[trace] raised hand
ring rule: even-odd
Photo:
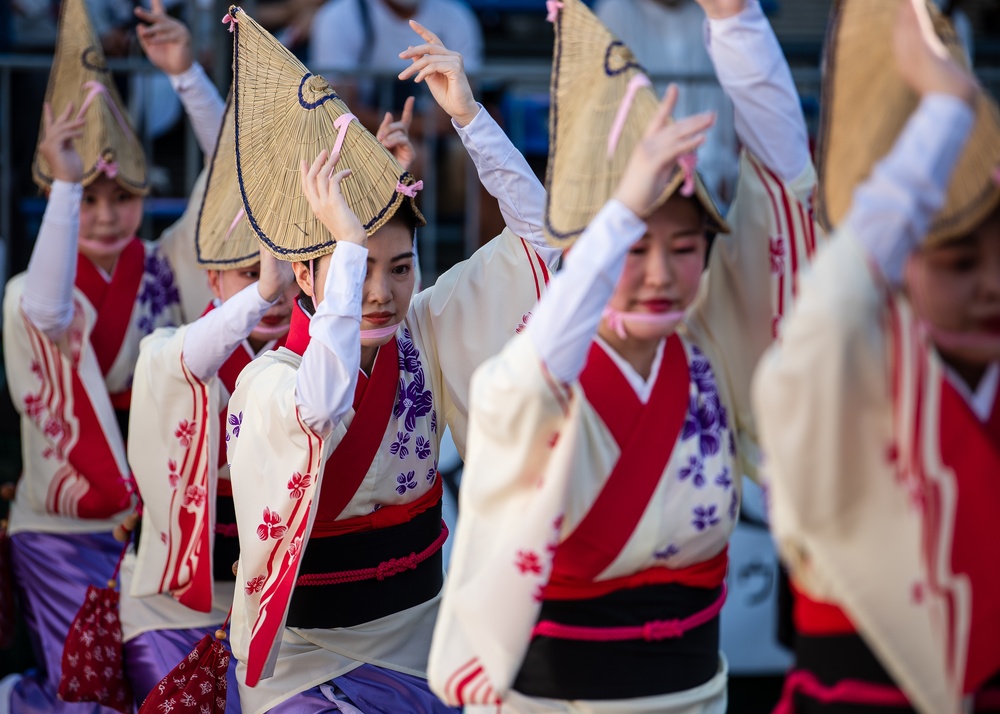
[[[697,0],[698,4],[703,8],[707,16],[712,19],[722,19],[736,15],[744,10],[748,0]]]
[[[932,21],[925,6],[913,0],[902,0],[894,32],[894,49],[898,67],[904,80],[920,96],[933,93],[952,94],[972,105],[979,91],[975,79],[952,58],[934,30]]]
[[[399,55],[402,59],[410,59],[413,64],[398,75],[399,80],[413,78],[416,83],[425,82],[437,102],[445,112],[461,126],[466,126],[475,118],[479,110],[465,72],[462,54],[447,49],[435,34],[415,21],[411,20],[410,27],[425,40],[426,44],[408,48]]]
[[[295,278],[291,263],[277,259],[270,251],[260,247],[260,267],[258,283],[258,292],[263,299],[268,302],[274,302],[291,284],[295,282]]]
[[[672,114],[677,102],[678,92],[676,85],[671,85],[643,138],[635,147],[614,197],[640,217],[644,217],[651,213],[674,173],[679,157],[694,151],[705,142],[707,130],[715,123],[716,116],[714,112],[695,115],[676,122],[672,121]]]
[[[190,68],[193,63],[193,52],[190,32],[185,24],[167,15],[164,10],[162,0],[152,0],[151,12],[137,6],[133,13],[147,25],[138,25],[136,29],[140,44],[150,62],[159,69],[170,75],[178,75]]]
[[[303,191],[315,215],[330,232],[336,241],[344,241],[366,246],[367,235],[359,220],[348,205],[341,190],[341,182],[351,175],[350,169],[333,173],[340,157],[339,153],[332,154],[325,149],[316,158],[310,167],[304,159],[300,165]]]
[[[73,140],[82,136],[85,120],[74,116],[74,106],[70,102],[58,117],[54,119],[51,105],[46,101],[43,110],[43,138],[38,148],[39,152],[49,165],[54,179],[78,184],[82,179],[83,173],[82,161],[73,144]]]
[[[416,153],[409,136],[409,129],[413,119],[414,97],[410,97],[405,101],[400,121],[394,121],[392,113],[387,111],[377,132],[376,137],[386,149],[390,151],[404,170],[408,170],[413,163]]]

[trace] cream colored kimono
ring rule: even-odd
[[[316,514],[324,463],[345,435],[354,418],[353,409],[326,439],[320,438],[299,419],[295,403],[295,380],[301,357],[283,348],[255,360],[242,374],[229,406],[230,414],[241,422],[240,437],[229,440],[229,454],[240,537],[241,553],[233,615],[233,652],[237,656],[242,706],[250,714],[262,712],[292,696],[367,663],[423,677],[430,638],[437,611],[438,598],[369,623],[330,630],[284,628],[284,622],[299,566],[298,555],[307,544]],[[498,352],[520,325],[543,291],[548,270],[527,242],[506,230],[472,257],[441,276],[435,285],[415,297],[398,333],[399,385],[393,411],[377,454],[357,492],[337,520],[373,513],[380,506],[410,504],[435,487],[440,433],[449,425],[460,450],[464,449],[471,373],[485,359]]]
[[[469,711],[496,711],[498,701],[510,712],[643,712],[713,713],[725,711],[726,662],[722,661],[717,676],[697,689],[670,695],[622,701],[574,702],[532,699],[510,690],[529,644],[540,606],[541,590],[549,581],[553,554],[587,514],[620,457],[619,447],[579,384],[559,385],[550,378],[530,338],[518,337],[473,376],[469,444],[460,503],[460,519],[428,670],[432,690],[450,705],[466,704]],[[807,205],[816,179],[811,164],[797,180],[785,186],[748,153],[744,153],[736,198],[728,220],[734,231],[717,237],[701,289],[679,333],[689,370],[691,403],[676,441],[650,444],[648,448],[672,448],[662,478],[625,547],[597,581],[626,576],[654,567],[682,568],[708,561],[722,552],[737,517],[741,473],[754,473],[758,457],[748,386],[757,359],[769,345],[784,308],[795,292],[795,276],[814,252],[816,231]],[[722,419],[699,420],[699,411],[711,403],[723,406]],[[721,448],[705,448],[705,440],[714,440]]]
[[[923,340],[905,301],[876,282],[860,241],[843,228],[818,258],[781,343],[763,358],[753,389],[767,463],[772,530],[797,585],[811,598],[843,607],[867,643],[918,710],[927,714],[956,714],[963,710],[962,686],[970,644],[977,635],[972,629],[973,582],[953,568],[951,549],[959,503],[956,474],[943,462],[941,394],[945,379],[942,361]],[[928,493],[939,494],[939,510],[933,519],[921,504]],[[984,646],[1000,647],[995,638]],[[931,557],[924,548],[935,543]],[[985,624],[995,629],[997,617]],[[992,551],[984,542],[983,556]]]

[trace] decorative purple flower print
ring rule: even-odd
[[[243,412],[241,411],[236,415],[230,414],[228,417],[228,424],[232,427],[231,433],[234,438],[238,438],[242,424]],[[228,441],[228,434],[227,439]]]
[[[718,508],[714,505],[708,506],[695,506],[692,512],[693,516],[692,525],[699,532],[704,530],[719,523],[719,519],[716,514]]]
[[[376,503],[370,512],[370,514],[372,514],[376,512],[382,508],[382,504]]]
[[[415,427],[416,418],[425,416],[432,410],[433,398],[430,390],[424,390],[423,376],[421,372],[414,376],[416,378],[408,384],[404,384],[401,380],[398,399],[394,409],[394,415],[397,419],[405,415],[404,426],[407,432],[412,432]]]
[[[717,388],[710,364],[708,360],[697,346],[691,344],[691,351],[692,357],[689,366],[691,378],[700,393],[705,394],[712,394],[717,392]]]
[[[404,474],[402,473],[397,476],[397,485],[396,490],[400,495],[404,494],[409,489],[411,490],[416,488],[417,484],[414,471],[409,471]]]
[[[670,544],[666,549],[655,552],[654,557],[659,560],[666,560],[676,555],[680,552],[679,548],[673,544]]]
[[[681,468],[678,475],[679,480],[684,481],[690,478],[693,485],[697,488],[701,488],[705,483],[702,460],[696,456],[689,457],[688,465]]]
[[[728,441],[729,446],[728,448],[730,456],[736,456],[736,445],[734,433],[730,432],[729,434]]]
[[[436,458],[433,463],[433,467],[429,469],[425,478],[429,482],[433,482],[437,473],[437,467],[438,463]]]
[[[703,457],[717,454],[720,447],[720,427],[718,413],[703,402],[699,403],[697,397],[692,396],[689,403],[689,407],[682,430],[682,440],[688,440],[695,437],[699,439],[700,452]]]
[[[403,432],[397,432],[397,437],[395,442],[390,447],[390,453],[394,455],[398,455],[401,459],[405,458],[410,451],[406,445],[410,440],[410,435]]]
[[[430,441],[419,435],[416,437],[415,448],[415,452],[419,459],[424,460],[430,456],[431,450]]]
[[[179,303],[180,298],[174,275],[169,263],[165,257],[160,256],[159,251],[153,251],[145,256],[143,282],[137,297],[139,304],[145,308],[143,317],[139,321],[138,326],[143,333],[151,333],[155,328],[163,325],[157,318],[170,306]]]
[[[414,374],[422,373],[422,367],[419,359],[420,353],[413,343],[411,334],[408,328],[404,328],[401,339],[397,340],[399,359],[399,370]]]
[[[715,478],[715,484],[725,489],[729,489],[733,483],[728,467],[723,467],[722,472]]]
[[[437,433],[437,415],[436,410],[432,409],[430,419],[430,424],[431,432],[435,434]]]
[[[731,498],[729,507],[728,512],[730,520],[734,521],[737,519],[737,515],[739,502],[735,489],[731,494]]]

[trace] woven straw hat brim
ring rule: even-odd
[[[98,166],[100,160],[117,163],[116,181],[125,189],[135,194],[145,195],[149,189],[144,153],[107,67],[100,41],[93,28],[83,0],[63,0],[60,16],[56,48],[45,97],[55,116],[60,115],[71,101],[77,114],[89,95],[93,95],[84,115],[85,123],[82,136],[73,142],[84,166],[83,186],[91,184],[102,172]],[[53,180],[51,168],[36,148],[32,169],[33,180],[42,188],[50,187]],[[104,91],[98,94],[85,85],[90,82],[97,82]],[[43,139],[44,121],[39,127],[39,142]]]
[[[230,270],[246,268],[259,262],[260,246],[255,233],[246,218],[236,173],[235,134],[235,115],[231,92],[230,94],[214,154],[208,170],[207,185],[201,205],[195,236],[196,259],[199,265],[207,270]]]
[[[549,242],[558,247],[566,247],[574,242],[616,190],[633,150],[643,137],[658,108],[659,100],[651,87],[643,87],[636,93],[614,153],[608,158],[608,138],[631,81],[644,72],[627,46],[616,38],[580,0],[565,0],[555,23],[555,40],[550,92],[550,145],[546,178],[547,196],[545,231]],[[730,231],[699,175],[695,175],[695,196],[708,215],[711,230],[724,233]],[[682,186],[684,177],[679,169],[656,204],[661,206]]]
[[[323,77],[311,74],[301,62],[240,8],[230,8],[230,16],[234,18],[234,80],[236,174],[248,220],[260,241],[281,260],[303,261],[331,253],[336,240],[314,215],[301,188],[300,161],[310,164],[322,150],[333,150],[339,132],[334,121],[351,112]],[[347,202],[370,236],[391,219],[405,200],[409,200],[419,225],[425,222],[413,200],[397,191],[397,184],[414,185],[414,177],[402,169],[393,156],[356,119],[348,124],[337,170],[351,169],[352,175],[341,184]]]
[[[833,10],[827,41],[820,136],[817,153],[819,174],[817,214],[828,230],[839,226],[851,208],[855,188],[869,177],[875,165],[889,153],[918,104],[920,99],[904,82],[895,59],[892,38],[901,0],[836,0]],[[935,217],[925,242],[934,246],[968,234],[1000,205],[1000,187],[993,176],[1000,165],[1000,113],[994,100],[982,93],[977,101],[975,126],[952,177],[945,206]],[[936,32],[950,52],[963,65],[967,59],[951,24],[928,2]]]

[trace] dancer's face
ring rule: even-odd
[[[972,373],[1000,359],[1000,206],[994,213],[965,237],[938,246],[917,250],[908,261],[905,272],[905,289],[917,316],[929,325],[936,347],[945,359],[961,372],[968,369]]]
[[[284,337],[290,328],[292,309],[299,292],[299,286],[293,283],[287,287],[277,300],[267,311],[257,327],[249,336],[251,343],[264,343]],[[257,282],[260,276],[260,262],[245,268],[219,271],[215,270],[208,270],[209,286],[216,298],[224,302],[247,287]]]
[[[696,296],[705,262],[707,246],[704,214],[693,200],[675,194],[647,220],[647,232],[631,249],[626,259],[624,270],[609,303],[609,307],[627,313],[661,314],[686,310]],[[638,324],[629,328],[631,335],[641,339],[661,339],[663,328],[652,324]]]
[[[83,189],[79,224],[80,252],[97,265],[110,272],[124,248],[122,241],[137,234],[142,219],[144,202],[143,198],[126,190],[114,180],[102,175]]]

